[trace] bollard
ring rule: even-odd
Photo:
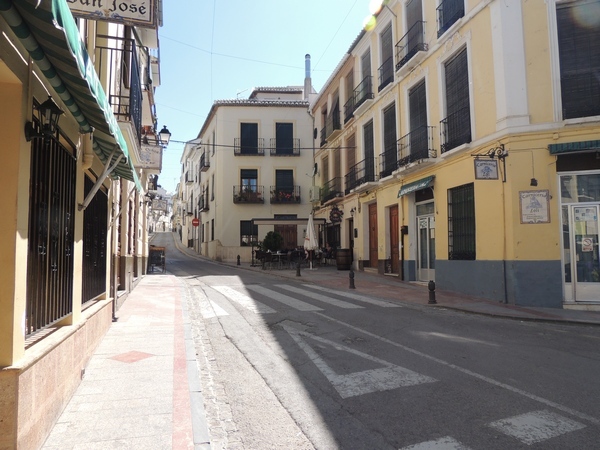
[[[436,304],[435,291],[435,282],[432,280],[430,280],[428,284],[429,294],[429,299],[428,303],[431,304]]]
[[[240,263],[240,255],[237,255],[237,264],[239,267]]]
[[[355,289],[354,279],[355,275],[351,264],[350,268],[349,277],[349,288],[351,289]]]
[[[296,276],[301,276],[300,270],[301,264],[300,260],[299,258],[296,264]]]

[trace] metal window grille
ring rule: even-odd
[[[474,188],[474,183],[459,186],[448,190],[448,260],[476,260],[476,242]]]
[[[106,291],[106,264],[107,228],[107,213],[108,202],[107,195],[100,189],[94,197],[84,212],[83,250],[82,273],[82,303],[92,300]],[[85,179],[85,197],[92,188],[94,184],[87,176]]]

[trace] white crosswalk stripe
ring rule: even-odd
[[[332,297],[326,296],[312,292],[308,291],[304,289],[293,286],[287,285],[277,285],[276,287],[280,288],[309,297],[309,298],[329,304],[335,306],[346,309],[360,309],[364,307],[362,306],[353,304],[336,299]]]
[[[270,307],[253,299],[250,297],[228,286],[210,286],[215,290],[219,292],[225,296],[229,299],[235,302],[241,306],[255,313],[260,314],[265,314],[274,313],[277,311]]]
[[[375,299],[359,294],[352,293],[348,292],[344,292],[343,295],[344,297],[364,302],[370,304],[382,307],[403,307],[400,305],[385,301]],[[340,292],[333,289],[315,285],[304,284],[304,286],[310,288],[329,293],[336,294],[340,295]]]
[[[322,311],[322,309],[316,306],[307,303],[295,298],[266,288],[262,286],[256,285],[248,285],[247,288],[259,294],[277,301],[286,305],[292,308],[302,311]]]
[[[208,319],[216,317],[226,316],[229,315],[226,311],[214,302],[208,299],[204,299],[200,301],[200,313],[204,319]]]
[[[469,448],[451,437],[447,436],[442,438],[435,440],[424,442],[406,447],[404,447],[400,450],[470,450]]]

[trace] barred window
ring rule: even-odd
[[[448,260],[476,260],[476,238],[475,215],[474,188],[474,183],[464,185],[460,186],[448,190],[448,243],[449,249]]]
[[[251,220],[240,220],[240,245],[244,246],[249,245],[258,241],[258,225],[253,225]]]

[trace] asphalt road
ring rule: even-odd
[[[600,329],[586,326],[514,321],[422,307],[341,292],[263,273],[256,273],[190,257],[176,250],[170,232],[156,235],[153,244],[167,246],[167,270],[180,278],[188,302],[213,448],[244,449],[298,448],[343,449],[600,449]]]

